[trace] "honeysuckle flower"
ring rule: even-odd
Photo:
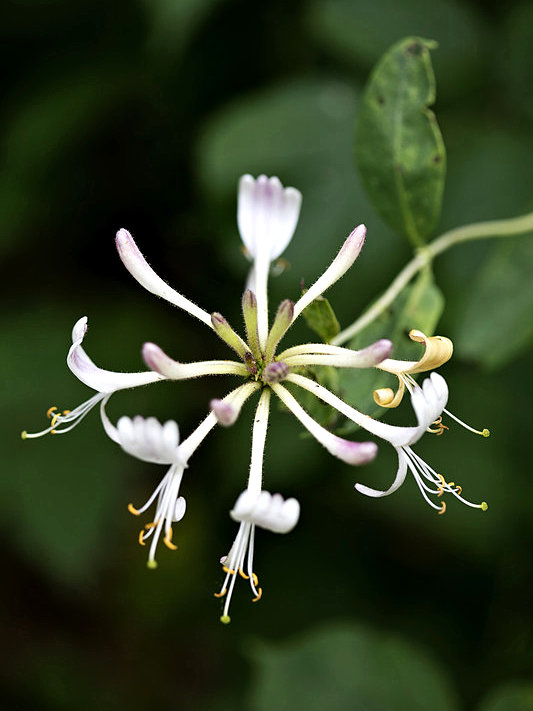
[[[40,437],[48,433],[57,434],[63,434],[72,430],[99,402],[107,401],[112,394],[119,390],[133,388],[163,380],[164,376],[150,371],[133,373],[114,372],[102,369],[95,365],[81,345],[87,332],[87,317],[82,317],[75,324],[72,331],[72,343],[67,356],[67,365],[75,376],[86,385],[95,390],[96,394],[83,403],[72,410],[58,411],[57,407],[53,406],[48,409],[47,416],[51,421],[49,426],[40,432],[32,433],[22,432],[23,439]]]
[[[256,526],[278,533],[288,533],[295,527],[298,521],[300,510],[299,502],[293,498],[285,499],[279,494],[271,494],[265,490],[255,493],[246,488],[238,498],[230,514],[231,518],[240,524],[235,540],[228,554],[222,557],[220,562],[226,575],[220,593],[215,593],[215,597],[226,597],[221,622],[226,624],[230,622],[229,607],[237,575],[249,581],[254,596],[253,601],[258,601],[262,595],[262,589],[259,585],[257,576],[253,569],[254,539]]]
[[[255,527],[279,533],[288,533],[298,522],[299,505],[295,498],[286,500],[263,489],[263,458],[272,395],[276,395],[285,406],[329,453],[354,467],[369,462],[377,455],[376,442],[354,442],[338,436],[317,423],[298,400],[298,390],[309,391],[371,434],[390,443],[398,452],[398,470],[393,485],[385,491],[378,491],[357,483],[357,490],[370,496],[386,496],[400,487],[409,469],[427,502],[441,513],[445,509],[429,499],[449,492],[472,507],[487,508],[464,500],[459,487],[435,472],[411,448],[426,431],[442,433],[441,417],[449,394],[444,379],[433,372],[419,387],[411,375],[438,368],[453,354],[450,340],[412,332],[411,338],[425,344],[425,353],[419,361],[392,360],[392,342],[383,338],[358,351],[322,343],[306,343],[278,351],[282,339],[307,306],[326,291],[350,269],[362,249],[366,235],[365,225],[359,225],[350,233],[327,269],[296,301],[285,299],[279,306],[273,320],[269,321],[267,286],[271,263],[281,255],[295,232],[301,205],[301,194],[293,188],[284,188],[278,178],[244,176],[239,183],[237,222],[242,241],[252,263],[242,301],[245,337],[239,335],[220,312],[207,312],[171,287],[151,268],[126,229],[118,230],[115,243],[121,260],[133,277],[148,291],[164,299],[198,319],[232,350],[232,359],[183,363],[171,357],[156,343],[144,343],[141,356],[150,369],[149,373],[111,373],[97,368],[80,347],[87,327],[84,318],[76,324],[68,360],[71,370],[98,393],[72,413],[55,414],[47,431],[67,431],[99,402],[106,433],[128,453],[144,461],[168,466],[167,472],[145,504],[139,508],[129,505],[130,513],[141,515],[154,505],[154,519],[143,527],[138,540],[143,546],[151,538],[148,567],[156,567],[155,554],[159,539],[174,550],[173,525],[184,517],[186,505],[180,489],[190,457],[217,423],[227,428],[235,422],[245,401],[257,391],[260,395],[253,421],[250,469],[247,487],[240,495],[230,515],[240,526],[230,551],[220,559],[226,576],[217,597],[224,598],[221,622],[229,622],[229,607],[237,576],[248,579],[256,601],[263,594],[253,567]],[[238,377],[240,384],[227,395],[210,401],[210,412],[189,437],[180,443],[178,426],[173,420],[161,425],[155,418],[121,417],[114,426],[104,410],[109,397],[115,390],[165,379],[175,381],[215,375]],[[379,390],[375,398],[390,407],[398,404],[407,388],[418,424],[408,427],[390,426],[356,410],[318,382],[301,373],[307,368],[321,365],[343,368],[379,368],[398,375],[398,392]],[[285,386],[296,386],[294,393]]]
[[[153,569],[157,567],[155,556],[157,545],[162,532],[164,531],[163,542],[170,550],[176,550],[177,546],[173,541],[173,523],[179,522],[185,514],[186,506],[185,498],[179,494],[184,471],[190,458],[217,422],[217,416],[212,412],[205,418],[189,437],[180,444],[179,439],[179,428],[175,421],[170,420],[163,425],[154,417],[146,418],[136,415],[133,419],[122,416],[114,427],[107,415],[104,401],[101,406],[102,422],[109,437],[121,446],[124,451],[143,461],[171,466],[145,504],[138,508],[130,503],[127,510],[135,516],[139,516],[148,510],[157,499],[154,518],[141,529],[138,539],[140,545],[145,546],[147,540],[152,537],[147,566]],[[229,406],[238,413],[246,400],[260,386],[256,383],[246,383],[230,393],[220,402]]]

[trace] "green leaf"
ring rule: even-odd
[[[329,343],[340,331],[340,326],[331,304],[325,297],[320,296],[305,308],[302,314],[307,324],[325,343]]]
[[[428,50],[435,47],[435,43],[411,36],[394,45],[381,60],[373,72],[364,94],[359,111],[356,130],[355,156],[363,183],[376,210],[388,224],[406,236],[416,246],[422,245],[432,231],[440,215],[445,175],[445,148],[435,116],[429,108],[435,101],[435,80]]]
[[[388,310],[358,334],[349,342],[348,347],[358,349],[365,347],[380,338],[389,338],[394,344],[393,357],[403,359],[418,359],[422,354],[421,346],[410,340],[408,334],[411,329],[419,329],[427,335],[433,335],[444,308],[444,297],[435,283],[431,270],[427,268],[420,273],[416,280],[405,288]],[[339,383],[341,397],[358,409],[373,416],[383,414],[384,410],[376,406],[372,394],[375,389],[383,387],[397,387],[397,380],[395,376],[376,369],[339,369]],[[352,432],[358,427],[350,422],[342,432]]]
[[[533,711],[533,683],[524,681],[507,684],[491,692],[479,707],[479,711]]]
[[[285,644],[256,644],[251,653],[256,666],[255,683],[252,689],[250,708],[254,711],[293,711],[303,709],[307,711],[347,711],[441,711],[455,711],[457,707],[448,682],[441,670],[424,652],[399,639],[395,639],[352,624],[331,624]]]
[[[518,355],[533,340],[533,323],[531,316],[533,309],[533,284],[531,277],[533,270],[533,237],[528,235],[518,238],[511,238],[496,244],[491,255],[477,275],[471,287],[470,297],[465,306],[463,319],[456,338],[457,351],[461,357],[477,360],[485,366],[491,368],[501,367]]]

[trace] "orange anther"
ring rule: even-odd
[[[226,594],[227,590],[225,587],[221,592],[217,593],[214,593],[214,595],[215,597],[220,598],[224,596]]]
[[[144,546],[146,545],[144,541],[144,533],[145,533],[144,529],[141,529],[141,531],[139,533],[138,541],[140,545]]]
[[[441,508],[438,512],[439,515],[441,515],[445,513],[446,509],[446,503],[443,501],[441,504]]]
[[[257,596],[251,601],[256,602],[261,599],[262,595],[262,588],[260,588],[259,587]]]
[[[234,570],[232,570],[227,567],[228,566],[223,566],[223,568],[222,568],[225,573],[229,573],[229,574],[233,575],[237,572]]]
[[[255,587],[257,587],[258,583],[258,578],[256,574],[254,573],[252,573],[252,580]]]
[[[239,575],[243,578],[247,580],[249,579],[249,576],[245,574],[241,567],[240,569],[239,567]]]
[[[172,542],[173,531],[172,528],[170,528],[167,536],[164,537],[163,541],[166,546],[171,550],[177,550],[178,546],[173,543]]]
[[[141,515],[140,514],[140,512],[134,507],[132,503],[129,503],[127,507],[129,512],[134,515],[137,516]]]
[[[56,406],[52,406],[47,410],[46,415],[49,418],[51,418],[54,410],[57,410],[57,408]]]
[[[63,415],[67,415],[70,414],[71,411],[67,409],[68,410],[64,410],[63,412]]]

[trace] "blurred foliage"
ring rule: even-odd
[[[508,217],[531,210],[532,57],[530,3],[453,0],[305,0],[249,4],[243,0],[8,1],[3,5],[0,52],[5,66],[0,139],[0,185],[2,300],[3,432],[2,518],[5,554],[2,617],[9,654],[2,668],[4,704],[13,708],[68,709],[165,706],[218,711],[266,707],[265,694],[286,692],[294,707],[333,680],[320,681],[326,668],[338,673],[339,686],[328,693],[328,704],[348,693],[373,695],[378,703],[416,703],[438,687],[430,706],[470,711],[528,711],[533,642],[530,596],[533,576],[529,482],[530,316],[530,241],[524,238],[459,246],[435,262],[430,318],[437,321],[441,291],[447,304],[436,331],[458,340],[458,356],[442,370],[450,384],[450,410],[472,423],[490,427],[494,437],[482,441],[459,429],[421,443],[420,453],[440,471],[462,483],[469,496],[490,501],[486,516],[455,505],[442,518],[425,508],[412,481],[387,500],[369,501],[353,492],[355,479],[377,486],[391,481],[396,469],[394,453],[384,445],[376,462],[356,472],[330,458],[283,412],[275,411],[267,442],[265,486],[302,500],[302,521],[290,537],[258,535],[256,561],[265,593],[259,606],[250,604],[245,588],[236,591],[230,628],[218,625],[219,558],[227,552],[236,529],[227,516],[247,474],[250,407],[232,430],[214,432],[191,462],[183,486],[189,509],[176,535],[179,552],[162,551],[157,572],[146,571],[144,550],[136,547],[137,525],[125,505],[143,503],[164,471],[126,457],[103,435],[94,412],[69,436],[21,442],[19,432],[44,427],[46,408],[80,403],[91,394],[69,374],[64,362],[73,323],[86,312],[91,326],[86,348],[99,365],[116,369],[139,369],[141,343],[154,340],[182,361],[224,355],[224,347],[171,307],[142,292],[124,271],[112,247],[116,228],[129,227],[156,271],[204,308],[219,310],[237,324],[245,269],[235,223],[235,182],[243,172],[275,174],[304,193],[301,221],[286,256],[291,265],[272,282],[272,303],[300,294],[300,281],[311,284],[357,222],[366,222],[369,237],[354,269],[327,295],[343,327],[385,288],[410,256],[409,246],[384,225],[368,201],[353,165],[353,123],[368,72],[390,46],[409,35],[438,41],[433,57],[438,89],[435,109],[447,147],[448,167],[439,231],[471,221]],[[177,419],[184,437],[204,415],[210,398],[224,395],[231,383],[213,379],[118,394],[110,403],[110,416],[141,414]],[[311,334],[302,322],[289,337]]]

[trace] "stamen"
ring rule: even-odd
[[[461,420],[450,412],[445,409],[443,411],[450,417],[466,429],[474,433],[482,436],[486,438],[490,436],[490,430],[486,428],[482,429],[483,430],[478,430],[470,426]]]
[[[449,430],[449,427],[442,423],[442,416],[439,416],[432,424],[435,428],[428,427],[426,431],[430,433],[433,433],[439,436],[443,434],[445,430]]]
[[[178,546],[173,543],[172,542],[173,531],[171,527],[168,533],[163,539],[164,544],[171,550],[177,550]]]
[[[132,503],[129,503],[127,507],[129,512],[134,515],[137,516],[141,515],[140,514],[140,512],[134,507]]]

